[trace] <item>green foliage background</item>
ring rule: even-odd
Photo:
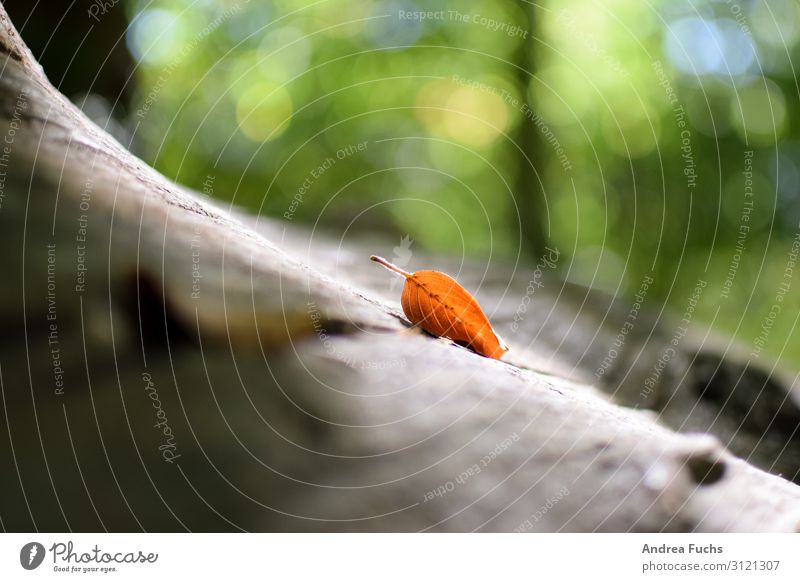
[[[379,230],[397,239],[408,234],[422,248],[488,260],[533,260],[539,233],[565,254],[559,269],[572,281],[632,296],[646,276],[654,277],[647,304],[665,302],[681,314],[698,280],[708,281],[695,317],[752,345],[766,323],[771,326],[765,352],[797,362],[800,344],[793,334],[800,305],[800,274],[787,270],[800,219],[797,115],[799,90],[792,64],[798,57],[800,9],[794,0],[611,1],[569,0],[533,4],[507,0],[451,2],[372,1],[138,0],[126,5],[131,23],[125,40],[136,61],[137,92],[131,116],[136,152],[170,177],[266,215],[320,226],[343,236],[362,230]],[[771,324],[768,315],[778,300],[782,310]]]

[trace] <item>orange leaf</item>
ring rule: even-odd
[[[424,270],[409,273],[380,257],[372,255],[370,259],[405,277],[405,283],[401,298],[401,305],[406,316],[414,324],[436,336],[448,338],[469,348],[486,357],[500,359],[508,348],[492,329],[490,322],[472,295],[447,274],[438,271]]]

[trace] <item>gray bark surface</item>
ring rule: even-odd
[[[798,418],[793,381],[743,368],[725,344],[712,344],[701,331],[685,341],[652,393],[642,396],[642,385],[673,333],[670,322],[644,312],[620,355],[601,379],[595,373],[631,307],[623,301],[547,278],[515,333],[510,326],[534,269],[497,266],[490,272],[446,258],[414,254],[414,267],[449,271],[476,295],[512,349],[504,361],[494,361],[410,327],[399,309],[399,287],[391,288],[389,274],[367,260],[389,243],[377,238],[339,248],[338,242],[299,227],[225,208],[166,180],[96,127],[50,85],[0,7],[0,134],[10,139],[0,199],[0,241],[5,257],[0,297],[0,403],[0,517],[5,530],[214,531],[796,531],[800,523],[800,488],[772,472],[795,476],[799,465],[795,436]]]

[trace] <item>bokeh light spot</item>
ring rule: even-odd
[[[246,136],[255,141],[273,140],[283,134],[290,125],[289,121],[293,111],[293,103],[288,91],[284,87],[276,86],[266,83],[259,83],[247,90],[239,97],[236,107],[236,116],[240,129]]]

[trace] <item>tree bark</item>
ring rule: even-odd
[[[370,248],[338,248],[298,227],[223,209],[165,179],[95,126],[50,85],[0,7],[0,134],[4,135],[0,160],[0,239],[6,260],[1,291],[0,414],[0,515],[5,530],[214,531],[795,531],[800,519],[800,488],[733,455],[714,436],[677,433],[657,423],[653,414],[616,405],[589,384],[593,362],[555,349],[566,341],[572,351],[601,357],[605,347],[592,347],[591,322],[584,317],[580,335],[565,337],[562,328],[573,316],[563,312],[554,328],[531,312],[505,361],[493,361],[407,326],[384,271],[369,263]],[[477,295],[501,327],[509,326],[527,281],[517,274],[510,294]]]

